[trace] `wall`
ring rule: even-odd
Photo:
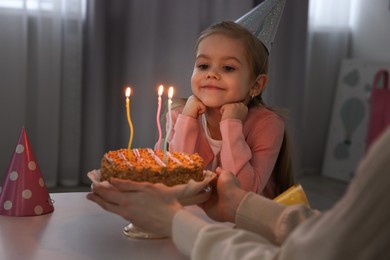
[[[390,61],[390,53],[389,49],[390,43],[390,0],[374,0],[370,1],[362,0],[351,0],[351,15],[350,19],[351,31],[350,53],[348,62],[344,60],[342,69],[338,69],[338,83],[336,86],[332,107],[333,111],[331,120],[329,123],[326,152],[323,161],[322,174],[342,180],[350,180],[353,176],[358,163],[364,155],[366,143],[367,127],[369,115],[369,103],[371,92],[369,87],[372,83],[375,73],[381,68],[387,68]],[[359,117],[359,109],[353,109],[346,119],[350,121],[355,118],[361,120],[350,134],[354,140],[346,145],[341,145],[340,138],[344,137],[344,130],[346,126],[339,121],[342,112],[341,107],[346,108],[347,101],[358,101],[361,106],[361,116]],[[351,75],[355,73],[357,81],[352,85],[348,85],[347,77]],[[344,155],[339,154],[345,148]],[[339,157],[335,156],[337,151]]]
[[[366,61],[376,61],[383,62],[390,61],[390,19],[389,0],[351,0],[350,20],[352,28],[351,32],[341,30],[337,31],[331,28],[326,27],[309,34],[308,62],[309,66],[307,76],[307,90],[303,93],[305,96],[305,106],[303,116],[304,125],[303,132],[303,141],[302,172],[306,174],[316,174],[321,173],[325,156],[325,152],[334,101],[337,94],[337,81],[339,74],[341,62],[345,58],[360,59]]]
[[[353,6],[352,21],[353,29],[352,52],[352,57],[355,58],[367,60],[384,61],[390,61],[390,0],[353,0]]]

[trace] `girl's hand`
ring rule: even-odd
[[[221,107],[220,111],[222,115],[221,121],[225,119],[238,119],[242,121],[245,119],[248,113],[248,106],[241,102],[239,103],[232,103],[226,104]]]
[[[188,116],[192,117],[192,118],[196,119],[202,114],[206,111],[206,107],[198,98],[193,95],[188,98],[188,99],[183,110],[182,114]]]
[[[219,175],[212,192],[210,199],[203,203],[199,205],[206,213],[209,217],[217,221],[228,221],[234,223],[236,211],[240,202],[247,192],[243,190],[239,187],[239,182],[237,178],[230,172],[222,169],[218,167],[216,170],[217,175]]]

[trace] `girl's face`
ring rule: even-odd
[[[232,103],[243,102],[247,104],[250,98],[250,91],[256,81],[251,77],[250,72],[249,64],[247,60],[245,50],[239,40],[230,38],[221,34],[214,34],[207,37],[200,42],[197,49],[195,64],[191,80],[192,91],[195,96],[202,101],[205,106],[212,108],[218,108],[228,103]]]

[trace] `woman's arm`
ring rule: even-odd
[[[258,234],[275,244],[281,245],[285,240],[296,227],[309,218],[320,214],[320,212],[309,208],[302,204],[291,206],[287,206],[277,203],[274,201],[249,191],[241,202],[237,209],[235,217],[236,228],[244,229]]]
[[[247,256],[258,257],[252,259],[274,259],[279,249],[277,246],[273,245],[265,239],[248,231],[233,229],[224,225],[214,224],[210,224],[196,216],[185,210],[181,210],[175,215],[173,220],[172,239],[177,248],[184,254],[189,256],[193,259],[205,260],[210,259],[222,259],[226,260],[233,259],[248,259]],[[268,255],[266,258],[260,258]]]
[[[304,206],[293,206],[287,207],[253,193],[249,193],[242,201],[237,210],[236,219],[236,228],[232,229],[231,227],[221,224],[211,224],[193,215],[189,211],[182,210],[175,214],[172,227],[172,237],[175,244],[180,251],[194,259],[275,259],[281,250],[278,245],[282,243],[297,226],[319,212],[311,210]],[[291,256],[287,259],[296,259]]]
[[[357,172],[346,193],[338,203],[331,209],[321,214],[301,206],[286,207],[251,193],[244,198],[237,210],[236,219],[237,228],[244,228],[258,234],[243,230],[231,229],[229,227],[198,223],[194,229],[189,229],[189,234],[191,249],[186,253],[191,254],[192,259],[278,259],[301,260],[310,259],[323,260],[330,259],[334,260],[355,259],[390,259],[390,252],[388,244],[390,237],[390,227],[388,223],[390,216],[390,210],[388,206],[390,195],[388,188],[390,184],[389,172],[390,166],[390,149],[388,149],[390,142],[390,129],[376,142],[360,165]],[[187,248],[178,244],[185,241],[179,241],[175,238],[179,229],[183,232],[186,226],[191,224],[191,219],[186,222],[187,216],[180,211],[174,216],[173,229],[174,242],[183,249]],[[279,246],[272,243],[283,244]],[[274,240],[279,236],[279,241]]]

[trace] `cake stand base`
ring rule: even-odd
[[[123,231],[124,235],[131,238],[140,239],[159,239],[168,238],[165,236],[159,235],[152,233],[146,231],[130,223],[130,224],[124,227]]]

